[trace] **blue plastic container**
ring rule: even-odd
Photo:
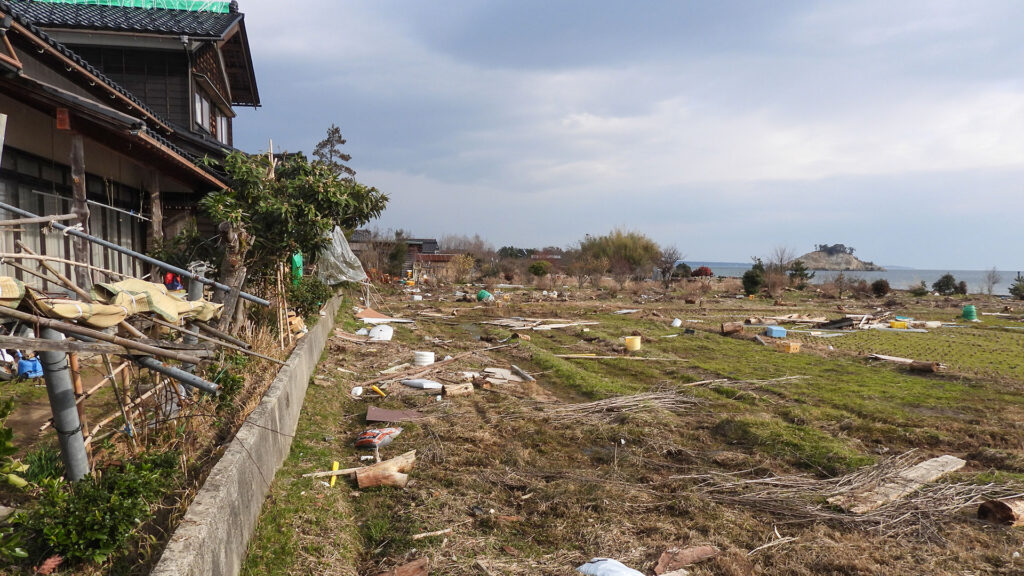
[[[776,338],[786,338],[787,332],[785,328],[777,326],[770,326],[765,329],[765,335],[769,337]]]

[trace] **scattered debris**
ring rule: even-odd
[[[984,502],[979,506],[978,513],[978,519],[991,523],[1015,527],[1024,525],[1024,498],[1017,497],[1008,499],[992,500]]]
[[[613,312],[613,314],[618,315],[623,315],[636,313],[642,311],[639,309],[622,309],[624,310],[620,310]]]
[[[740,322],[727,322],[721,324],[721,333],[724,335],[729,335],[738,333],[742,333],[744,328],[744,324]]]
[[[593,558],[588,562],[578,567],[577,571],[588,576],[644,576],[643,573],[628,567],[616,560],[608,558]]]
[[[426,379],[404,379],[399,382],[404,385],[413,388],[427,390],[442,390],[443,386],[441,383]]]
[[[587,403],[573,404],[554,407],[546,407],[542,416],[550,421],[571,422],[592,418],[598,418],[612,414],[628,413],[657,408],[676,412],[689,410],[695,406],[703,404],[703,400],[673,391],[658,391],[637,394],[628,396],[619,396]]]
[[[365,418],[367,422],[402,422],[418,420],[428,416],[415,410],[394,410],[379,408],[372,405],[368,407]]]
[[[682,549],[678,548],[670,548],[662,553],[654,569],[655,574],[659,576],[675,571],[681,568],[713,558],[719,555],[720,551],[717,547],[709,545],[695,546]]]
[[[443,388],[443,394],[446,396],[459,396],[472,394],[474,390],[473,383],[462,383],[460,384],[445,384]]]
[[[908,366],[912,371],[938,373],[947,371],[947,366],[938,362],[918,361],[905,358],[875,354],[869,354],[867,357],[869,358]]]
[[[766,549],[791,542],[796,541],[797,537],[782,537],[776,526],[773,532],[774,538],[769,542],[750,551],[747,555],[751,556]]]
[[[527,381],[531,382],[535,382],[536,380],[535,378],[525,371],[517,366],[513,364],[510,369],[517,375]]]
[[[893,477],[871,489],[838,495],[828,499],[829,503],[855,514],[864,514],[903,497],[917,490],[926,484],[934,481],[946,474],[958,470],[966,465],[966,461],[951,455],[944,455],[923,462],[901,471]]]

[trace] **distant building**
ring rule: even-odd
[[[202,162],[202,158],[222,159],[233,150],[235,107],[260,105],[244,22],[236,2],[202,2],[190,0],[0,0],[0,112],[9,116],[0,165],[0,200],[35,213],[54,214],[71,212],[71,150],[74,141],[81,141],[84,152],[85,186],[91,209],[90,232],[134,250],[147,251],[157,231],[152,225],[153,201],[160,202],[161,229],[168,237],[179,230],[204,194],[229,186],[226,176]],[[0,232],[0,250],[12,251],[16,239],[48,255],[67,256],[71,251],[67,237],[29,230]],[[91,257],[96,265],[131,274],[140,273],[128,258],[95,246]]]

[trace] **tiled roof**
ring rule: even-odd
[[[242,14],[236,11],[221,13],[151,8],[132,8],[96,5],[85,5],[39,2],[28,0],[11,0],[16,10],[25,18],[38,26],[45,28],[96,30],[183,35],[202,37],[222,37],[237,22],[243,18]]]
[[[86,70],[109,87],[131,101],[138,108],[166,125],[165,121],[148,106],[133,94],[106,76],[99,70],[64,45],[56,41],[36,26],[31,21],[22,11],[23,7],[32,3],[20,1],[11,2],[0,0],[0,11],[9,13],[21,24],[28,28],[31,33],[69,59]]]
[[[29,2],[11,2],[4,0],[0,0],[0,10],[11,15],[34,35],[83,68],[109,87],[125,97],[139,108],[166,125],[168,123],[133,94],[106,76],[99,70],[64,45],[56,41],[29,21],[19,9]],[[196,156],[192,155],[175,145],[155,131],[147,128],[146,132],[149,136],[199,167],[204,171],[224,181],[227,175],[207,165]]]

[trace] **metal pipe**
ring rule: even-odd
[[[143,367],[177,380],[183,384],[196,388],[214,395],[219,394],[219,386],[215,384],[185,371],[165,364],[152,356],[130,355],[120,355],[124,358],[138,364]],[[87,336],[75,335],[76,338],[86,342],[96,342],[96,340]]]
[[[65,468],[65,477],[70,481],[77,481],[88,475],[90,468],[82,428],[77,409],[75,396],[69,368],[67,353],[47,351],[39,354],[54,422],[54,427],[57,432],[60,445],[62,458]],[[47,327],[42,327],[39,333],[43,339],[59,341],[65,338],[63,334]]]
[[[211,382],[205,380],[181,369],[167,365],[150,356],[128,356],[129,359],[146,368],[176,380],[181,383],[215,395],[219,393],[219,386]]]
[[[85,233],[73,228],[54,222],[53,227],[66,233],[89,241],[123,254],[128,255],[151,265],[159,267],[177,274],[185,278],[194,279],[206,285],[211,285],[218,289],[226,291],[232,289],[228,286],[217,282],[211,279],[195,275],[185,269],[179,268],[146,255],[120,246],[100,238]],[[0,208],[25,217],[38,217],[38,215],[5,203],[0,202]],[[238,296],[264,306],[269,306],[270,302],[266,300],[241,291]]]
[[[194,345],[199,343],[198,334],[199,328],[192,322],[188,322],[185,329],[182,330],[183,342],[186,344]],[[187,296],[188,301],[198,301],[202,299],[203,295],[203,285],[194,278],[189,280]],[[196,368],[195,364],[187,363],[182,365],[182,369],[187,372],[194,373]]]

